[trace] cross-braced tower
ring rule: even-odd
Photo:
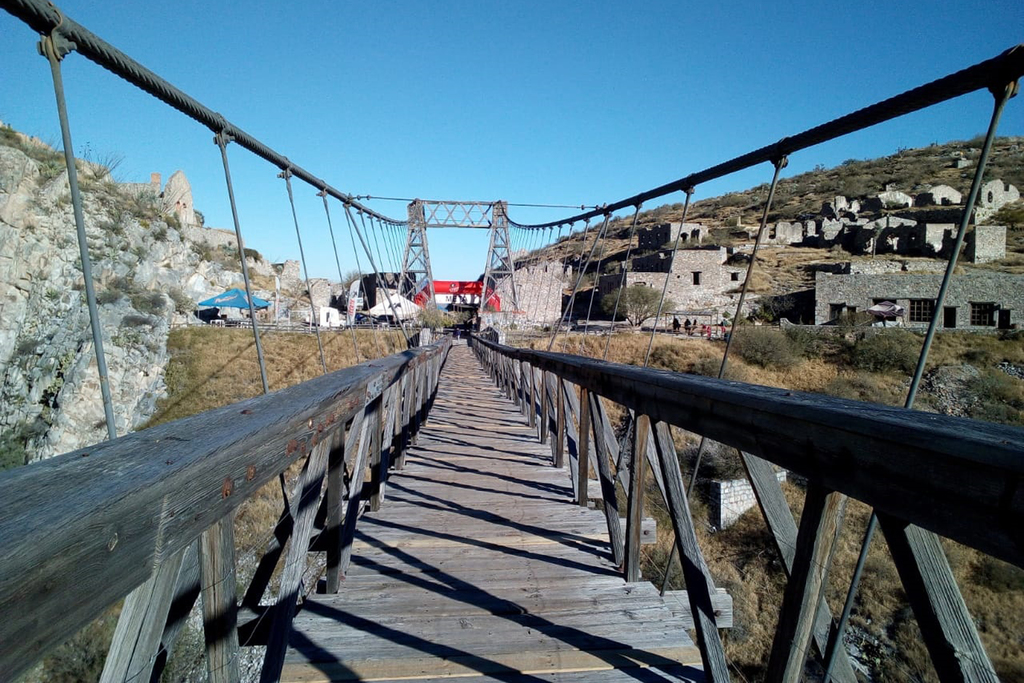
[[[425,290],[427,295],[424,307],[435,307],[433,279],[430,263],[427,238],[427,227],[423,202],[416,200],[408,204],[408,228],[402,268],[398,285],[400,295],[412,299]]]

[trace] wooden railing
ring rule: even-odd
[[[835,627],[823,597],[847,496],[874,507],[908,598],[939,676],[944,681],[997,681],[936,535],[942,535],[1021,567],[1024,562],[1024,429],[774,388],[605,362],[583,357],[499,345],[493,333],[483,332],[472,340],[475,353],[501,390],[520,405],[542,441],[550,440],[554,465],[563,466],[565,449],[579,504],[586,505],[589,468],[596,467],[614,558],[622,562],[627,581],[639,578],[639,523],[642,516],[644,468],[649,465],[669,511],[676,536],[705,673],[710,681],[730,680],[712,605],[715,588],[698,542],[669,425],[678,427],[738,449],[789,579],[768,665],[768,681],[797,681],[813,648],[823,654]],[[798,527],[770,463],[792,471],[807,479],[806,500]],[[601,397],[622,405],[633,417],[629,448],[620,450]],[[854,683],[857,679],[841,647],[832,680]],[[619,521],[616,485],[624,487],[628,507],[624,532]]]
[[[0,476],[0,615],[0,679],[11,680],[45,654],[126,596],[101,680],[149,680],[164,662],[195,600],[201,594],[209,676],[212,681],[239,680],[239,638],[268,645],[261,680],[278,679],[310,547],[326,551],[326,590],[336,592],[350,559],[356,522],[363,508],[376,509],[384,499],[388,470],[403,467],[405,453],[431,406],[451,340],[446,337],[436,343],[331,373],[291,388],[210,411],[10,471]],[[248,498],[300,460],[305,463],[240,606],[236,594],[233,512]],[[275,605],[260,604],[282,555],[285,559]]]

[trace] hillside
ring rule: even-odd
[[[914,196],[937,185],[946,185],[966,196],[980,152],[981,138],[899,151],[890,156],[869,160],[850,159],[833,168],[823,168],[780,179],[768,224],[818,217],[824,204],[840,196],[865,203],[888,187]],[[686,221],[690,223],[701,223],[709,229],[702,244],[735,247],[749,246],[761,216],[769,185],[763,184],[747,190],[693,201]],[[766,294],[782,294],[811,287],[818,265],[869,258],[835,250],[783,246],[762,252],[751,291]],[[632,216],[621,216],[610,221],[607,236],[598,247],[582,288],[587,289],[599,273],[617,272],[625,256]],[[1024,189],[1024,137],[1005,137],[996,139],[984,179],[998,179]],[[985,222],[1009,224],[1006,259],[978,267],[1024,273],[1024,203],[1018,202],[999,213],[986,217]],[[577,267],[583,261],[593,238],[593,230],[584,249],[579,232],[546,247],[520,256],[524,264],[557,259]],[[870,218],[893,216],[924,222],[958,223],[959,207],[912,207],[860,212],[860,216]],[[682,219],[683,203],[670,203],[639,212],[638,228]],[[652,250],[640,250],[635,241],[630,257],[648,255]]]

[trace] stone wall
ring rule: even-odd
[[[984,263],[999,260],[1005,257],[1006,234],[1007,230],[1005,226],[985,225],[975,226],[974,230],[965,236],[967,245],[966,252],[968,260],[975,263]]]
[[[681,233],[680,246],[688,246],[702,243],[707,230],[701,223],[688,223],[672,222],[646,226],[641,226],[637,228],[638,250],[650,250],[659,249],[668,243],[674,243]]]
[[[563,290],[572,285],[572,267],[564,268],[560,261],[546,261],[540,263],[525,265],[515,269],[515,283],[518,295],[518,309],[523,312],[519,317],[526,324],[554,324],[560,319],[562,312]],[[509,279],[505,279],[497,285],[497,293],[501,300],[503,311],[507,312],[505,303],[511,301],[511,283]]]
[[[726,529],[737,521],[742,514],[758,504],[752,487],[747,479],[737,479],[725,481],[712,481],[707,483],[707,502],[709,510],[710,523],[715,529],[720,530]],[[787,478],[787,471],[781,470],[775,473],[778,481],[783,483]]]
[[[836,274],[817,272],[815,286],[815,324],[823,324],[834,319],[838,312],[862,311],[881,300],[892,301],[906,309],[904,320],[906,327],[927,328],[928,320],[913,320],[911,301],[934,301],[942,279],[941,273],[864,273]],[[951,329],[992,329],[998,327],[1020,326],[1024,321],[1024,276],[993,272],[974,272],[967,274],[953,276],[944,304],[949,317],[943,319],[943,327]],[[986,317],[985,324],[972,324],[972,309],[979,315]],[[990,310],[990,314],[982,313],[986,305]]]
[[[732,303],[734,294],[742,285],[745,273],[744,269],[725,265],[730,252],[724,247],[677,250],[674,261],[669,250],[631,260],[632,269],[627,273],[626,282],[628,286],[639,284],[655,288],[660,292],[668,278],[667,298],[676,304],[674,310],[683,311],[694,311],[720,308]],[[601,276],[598,285],[601,296],[617,289],[621,282],[621,274]]]

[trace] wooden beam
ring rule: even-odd
[[[934,534],[884,514],[879,514],[878,519],[893,559],[939,678],[943,683],[988,682],[994,683],[999,680],[981,642],[975,625],[964,602],[939,540]]]
[[[609,422],[601,401],[601,397],[590,392],[588,396],[590,407],[590,420],[594,435],[595,456],[597,460],[599,480],[602,492],[603,506],[609,533],[609,537],[613,560],[620,567],[624,561],[624,543],[623,532],[619,516],[615,480],[611,467],[612,457],[610,444],[603,426]]]
[[[212,683],[235,683],[241,679],[238,660],[239,648],[237,628],[237,608],[235,590],[235,568],[233,515],[228,515],[214,524],[211,528],[202,534],[200,545],[203,616],[208,680]]]
[[[0,581],[0,613],[24,616],[0,620],[0,643],[18,643],[18,647],[0,647],[0,671],[14,678],[52,647],[64,641],[148,579],[163,560],[183,550],[206,530],[311,450],[313,440],[325,438],[342,427],[364,401],[368,388],[388,385],[408,369],[441,352],[447,340],[324,375],[298,385],[8,471],[0,475],[0,496],[9,512],[0,519],[0,577],[20,577],[16,580]],[[68,576],[75,576],[77,600],[69,601],[54,588],[65,584]]]
[[[772,461],[781,466],[863,502],[876,509],[1015,564],[1024,567],[1024,548],[1015,531],[1024,525],[1024,496],[1019,494],[1024,476],[1024,432],[1021,428],[800,392],[604,362],[575,356],[498,346],[502,353],[534,364],[626,407]]]
[[[760,509],[773,538],[786,576],[791,575],[798,533],[796,522],[774,471],[768,461],[741,450],[740,455],[753,489]],[[830,638],[836,629],[832,616],[826,601],[821,601],[818,605],[813,634],[814,644],[819,655],[825,652]],[[845,648],[838,648],[832,676],[838,683],[857,683],[857,679]]]
[[[592,420],[590,416],[591,404],[589,398],[589,392],[585,389],[581,389],[579,400],[580,405],[579,422],[578,486],[577,494],[579,506],[587,507],[588,503],[587,493],[589,482],[589,459],[591,424]]]
[[[355,457],[352,470],[352,477],[349,486],[349,499],[343,523],[341,535],[341,549],[338,564],[338,573],[343,577],[351,560],[355,529],[359,514],[362,497],[368,453],[370,449],[370,426],[374,420],[374,413],[379,410],[380,402],[379,398],[366,405],[361,419],[355,449]]]
[[[540,388],[541,402],[539,432],[539,439],[541,444],[546,444],[548,441],[548,434],[550,427],[548,388],[548,373],[540,369]]]
[[[552,378],[555,384],[556,404],[556,424],[553,457],[553,466],[560,469],[565,467],[565,460],[564,456],[565,450],[566,428],[565,396],[562,390],[563,382],[552,374]]]
[[[173,593],[171,602],[157,655],[152,665],[150,680],[158,680],[161,676],[168,658],[173,650],[178,636],[183,629],[200,594],[201,589],[200,542],[198,537],[186,548]]]
[[[650,422],[646,415],[639,415],[636,420],[633,436],[633,456],[632,460],[631,485],[628,491],[625,555],[625,576],[627,582],[638,582],[641,578],[640,566],[641,524],[643,517],[643,490],[644,472],[643,467],[645,459],[640,451],[646,448],[650,427]]]
[[[117,683],[138,678],[141,682],[149,680],[160,645],[184,557],[191,546],[169,558],[159,566],[151,578],[130,593],[124,602],[100,678],[100,683]]]
[[[800,523],[792,569],[784,594],[782,607],[770,656],[766,676],[767,683],[798,683],[802,676],[811,645],[815,616],[825,593],[831,563],[840,532],[847,499],[844,495],[827,490],[819,484],[811,482],[808,487]]]
[[[719,633],[714,603],[716,590],[699,545],[670,429],[666,423],[657,423],[652,431],[655,444],[657,465],[664,485],[664,494],[678,545],[690,609],[692,614],[705,675],[713,682],[730,680],[724,650]]]
[[[274,683],[280,679],[286,648],[307,562],[309,542],[324,480],[331,443],[325,440],[315,446],[307,463],[300,475],[292,498],[293,502],[294,530],[280,581],[280,587],[270,628],[270,634],[260,679],[262,683]]]

